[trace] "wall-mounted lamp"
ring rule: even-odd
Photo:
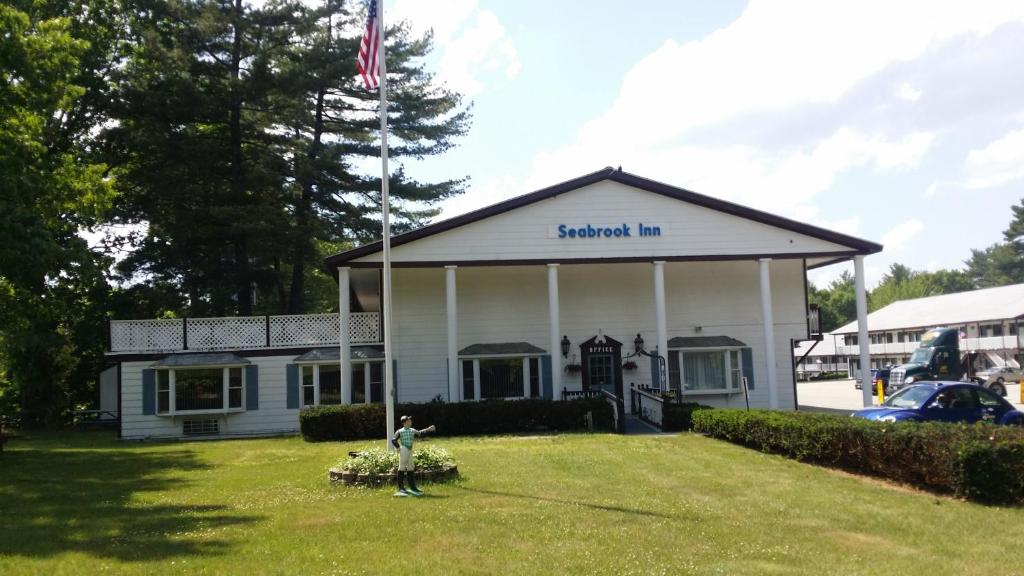
[[[562,356],[565,358],[568,356],[571,344],[569,340],[565,334],[560,343]]]
[[[639,332],[633,342],[634,343],[635,353],[643,352],[644,348],[644,341]]]
[[[698,325],[696,326],[695,327],[695,332],[699,333],[702,331],[703,327],[699,325]]]

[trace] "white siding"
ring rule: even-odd
[[[295,356],[260,357],[248,358],[251,362],[259,367],[259,410],[220,415],[220,436],[285,433],[294,433],[298,431],[298,409],[286,409],[286,385],[285,366],[293,361]],[[122,437],[127,439],[182,437],[182,420],[212,418],[215,416],[160,416],[142,415],[142,370],[151,366],[155,361],[141,362],[126,362],[122,364]]]
[[[669,337],[726,335],[739,339],[752,348],[756,385],[751,397],[751,405],[767,407],[768,396],[756,261],[739,262],[667,263],[666,267],[666,293]],[[636,334],[640,332],[649,350],[655,347],[655,316],[653,298],[653,265],[648,263],[605,265],[567,265],[559,267],[561,326],[579,362],[579,344],[600,332],[623,343],[623,354],[631,353]],[[459,350],[472,344],[525,341],[544,349],[548,349],[546,271],[544,266],[464,267],[457,270]],[[400,402],[423,402],[439,395],[447,400],[444,269],[395,269],[395,340]],[[780,406],[789,408],[793,404],[790,338],[806,338],[802,265],[798,259],[772,262],[772,287]],[[622,374],[624,383],[651,383],[650,359],[638,358],[638,370]],[[742,395],[693,397],[698,401],[715,405],[741,405]],[[581,389],[581,375],[563,374],[563,385],[570,390]],[[555,369],[561,369],[570,360],[563,360],[559,351],[550,351]]]
[[[669,337],[726,335],[742,341],[752,348],[756,387],[751,394],[751,406],[768,407],[768,396],[756,261],[667,263],[665,281]],[[623,354],[632,353],[634,336],[640,332],[649,350],[655,347],[653,264],[647,263],[607,265],[567,265],[559,267],[561,325],[579,362],[579,344],[600,332],[623,343]],[[458,349],[477,343],[528,342],[543,349],[548,349],[546,270],[544,266],[463,267],[458,270]],[[426,402],[438,395],[448,401],[444,268],[395,269],[394,274],[394,336],[399,402]],[[771,275],[777,351],[776,370],[781,408],[794,405],[789,339],[806,337],[802,265],[799,260],[773,261]],[[259,368],[259,410],[221,416],[221,436],[297,432],[298,410],[286,408],[286,367],[296,356],[249,357]],[[180,437],[184,417],[142,416],[141,371],[154,363],[149,361],[122,363],[122,434],[129,439]],[[650,360],[638,357],[639,370],[623,373],[624,384],[651,382]],[[742,395],[692,396],[693,400],[716,406],[742,406]],[[570,390],[581,389],[581,375],[563,374],[563,385]],[[554,370],[563,370],[565,363],[558,350],[551,351]]]
[[[610,181],[603,181],[589,186],[392,248],[392,259],[397,262],[419,262],[491,260],[635,257],[651,258],[681,256],[783,254],[847,251],[851,248]],[[588,224],[595,226],[630,225],[631,238],[596,238],[578,239],[553,237],[552,230],[560,224],[582,226]],[[638,227],[641,222],[648,226],[659,226],[662,234],[657,237],[640,237]],[[366,262],[379,262],[382,254],[376,253],[355,260]]]

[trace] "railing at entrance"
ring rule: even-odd
[[[667,400],[654,392],[657,390],[647,386],[637,386],[633,385],[630,390],[631,404],[631,410],[646,422],[662,430],[663,424],[664,405]]]
[[[589,390],[569,390],[563,387],[562,394],[562,400],[572,400],[588,398],[603,398],[609,402],[613,408],[613,426],[615,431],[621,434],[625,434],[625,416],[624,399],[603,389]]]

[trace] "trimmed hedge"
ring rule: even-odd
[[[712,409],[713,407],[691,402],[683,403],[679,403],[665,402],[662,409],[662,430],[667,432],[672,431],[687,431],[692,430],[693,426],[692,417],[694,411],[701,409]]]
[[[877,476],[985,502],[1006,503],[1024,502],[1024,429],[1009,426],[898,422],[884,423],[826,414],[726,409],[696,410],[693,414],[694,431],[754,448],[804,461]]]
[[[613,408],[606,400],[598,398],[566,401],[555,401],[543,399],[505,400],[491,400],[479,402],[445,403],[401,404],[396,407],[396,418],[405,414],[412,415],[414,427],[425,427],[432,424],[437,426],[437,435],[458,436],[530,432],[554,430],[562,431],[581,430],[587,427],[586,415],[591,412],[594,428],[608,430],[613,428]],[[385,425],[385,406],[381,404],[359,404],[361,405],[326,406],[304,409],[300,412],[300,430],[304,438],[309,441],[348,440],[380,438]]]

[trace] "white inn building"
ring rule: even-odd
[[[608,168],[392,238],[394,371],[397,402],[450,402],[541,397],[557,400],[604,390],[621,398],[633,384],[674,390],[685,399],[717,406],[743,406],[743,381],[747,381],[751,407],[794,409],[794,344],[812,337],[814,315],[807,304],[807,269],[854,259],[862,272],[864,256],[881,251],[878,245]],[[325,265],[339,280],[339,312],[310,315],[111,321],[108,381],[116,384],[122,437],[135,439],[212,434],[224,436],[297,432],[299,410],[306,406],[383,401],[384,385],[380,287],[381,243],[377,242],[329,257]],[[862,273],[857,286],[864,297]]]

